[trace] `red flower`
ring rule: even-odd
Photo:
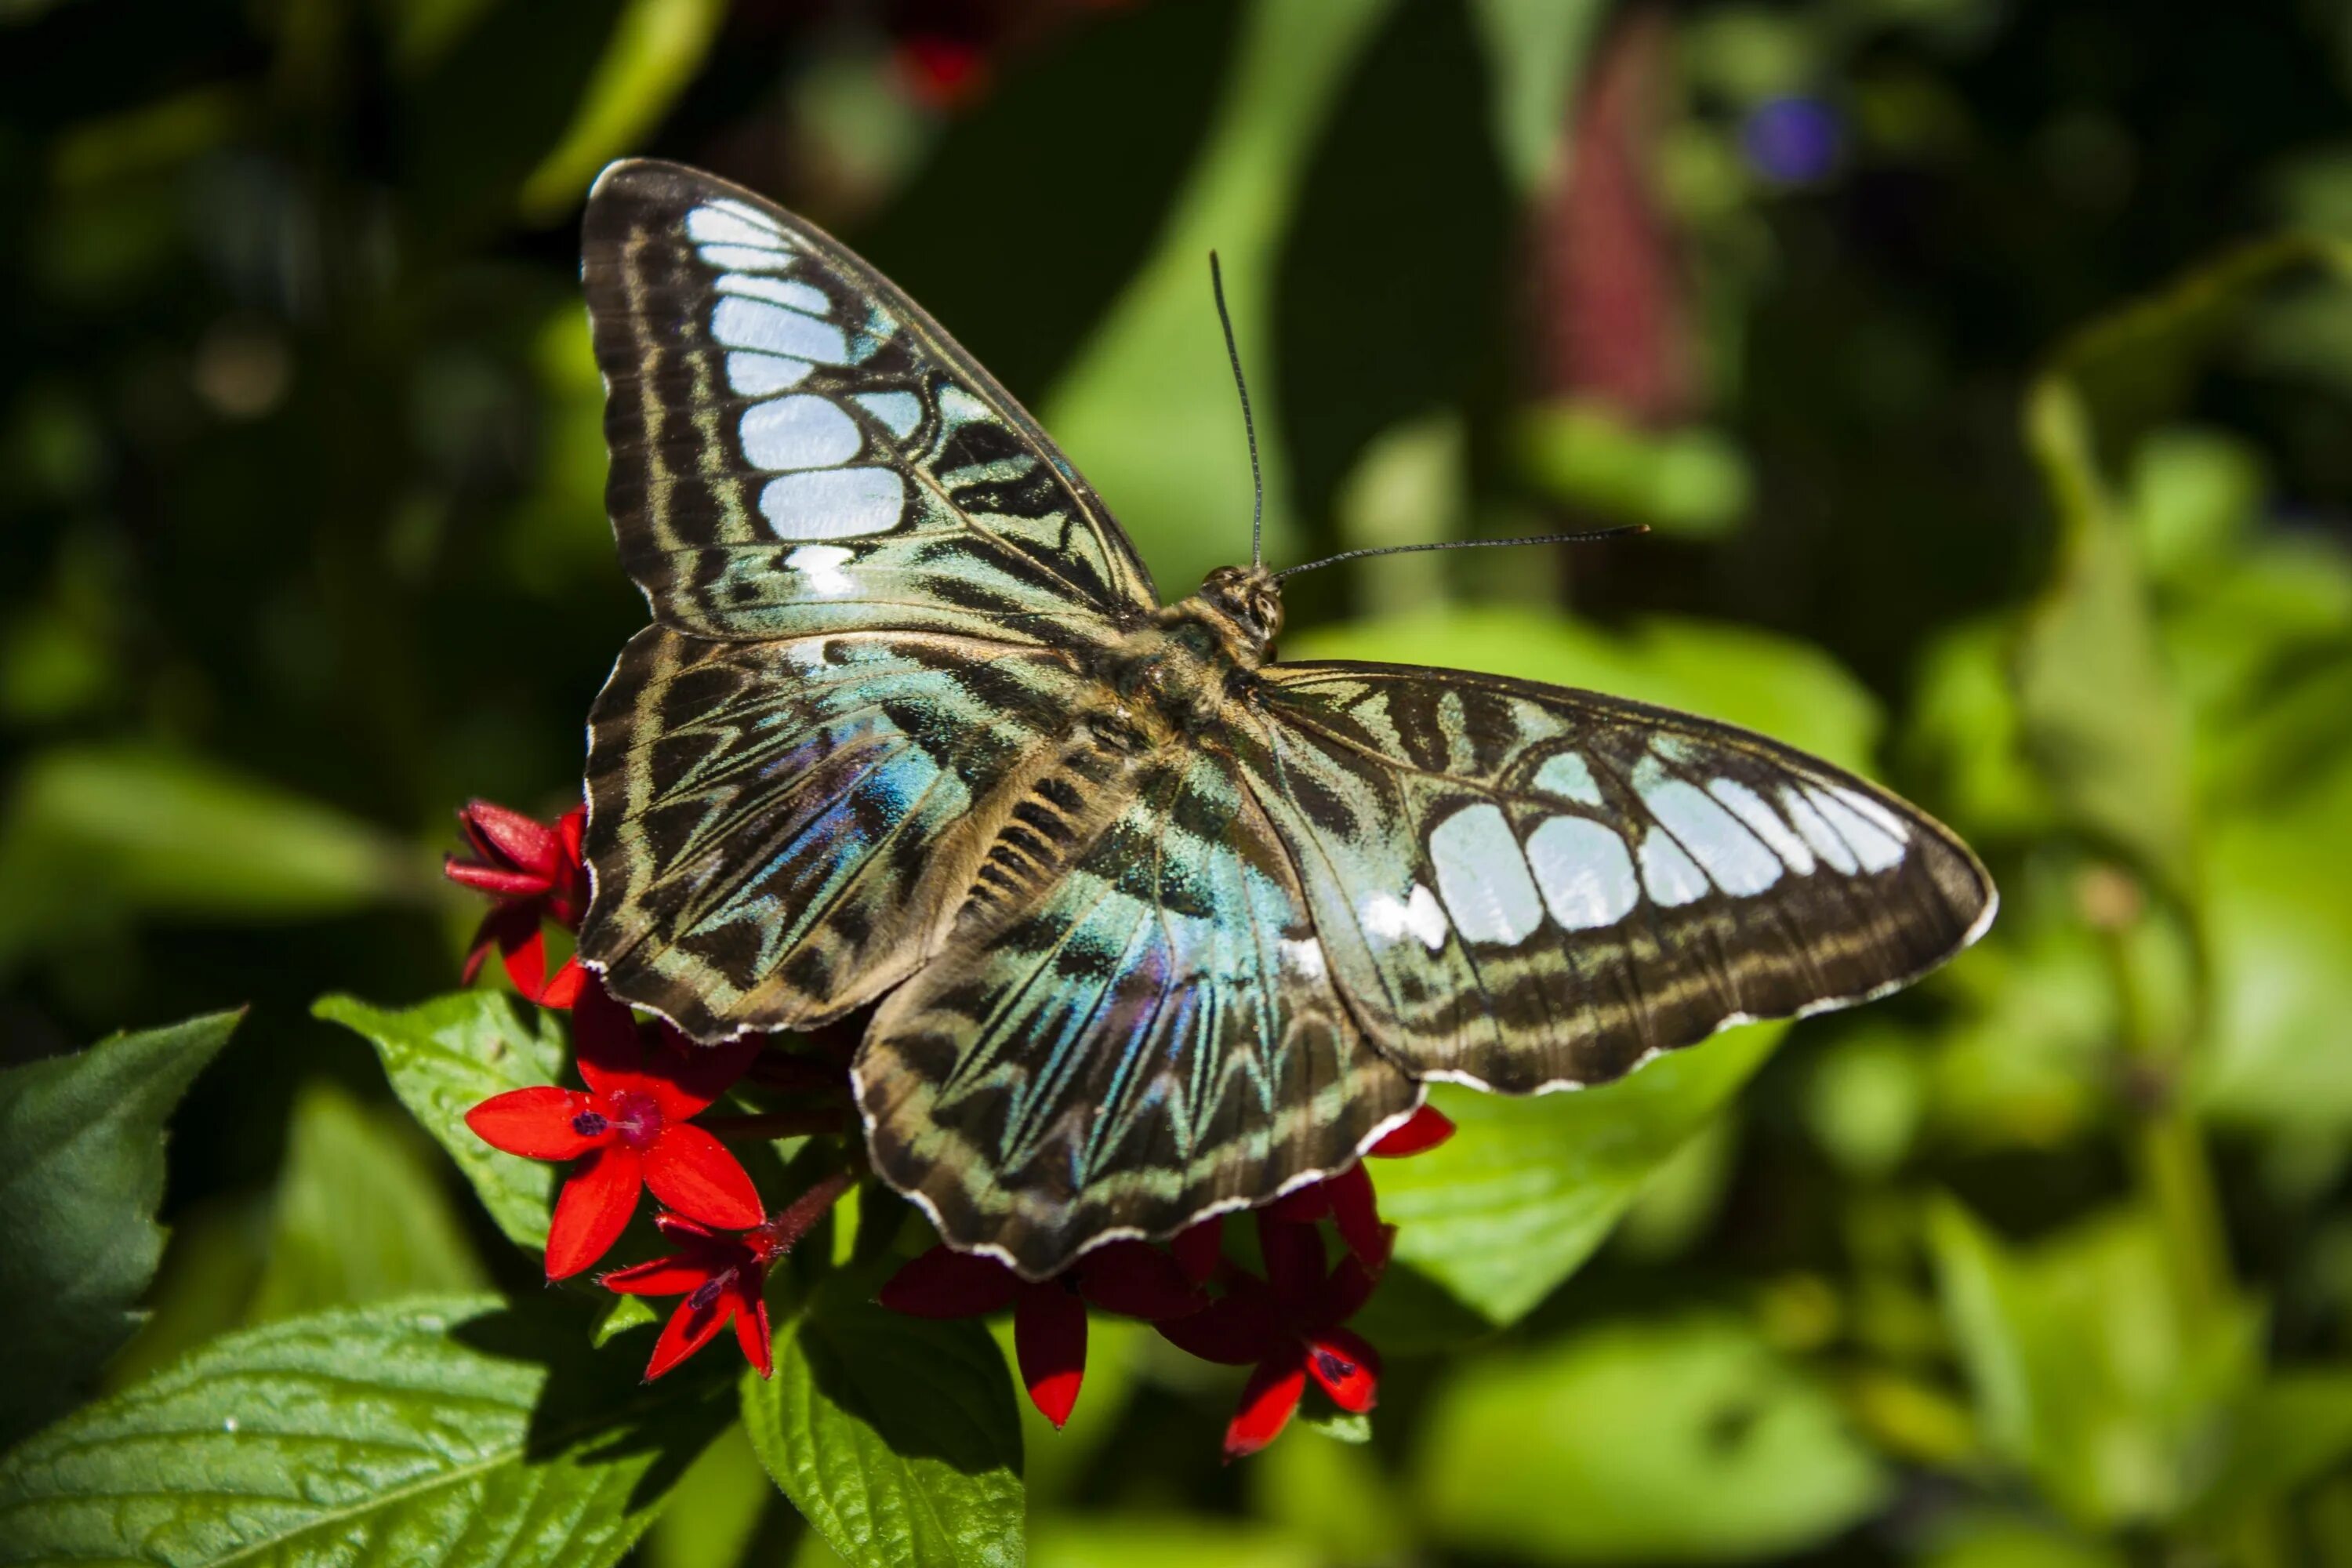
[[[730,1237],[672,1213],[656,1214],[655,1224],[679,1246],[677,1253],[604,1274],[598,1282],[617,1293],[644,1296],[684,1295],[658,1338],[645,1375],[648,1382],[662,1375],[709,1343],[731,1323],[747,1361],[765,1378],[772,1373],[771,1328],[763,1296],[766,1273],[775,1259],[786,1254],[855,1182],[846,1172],[825,1177],[782,1211]]]
[[[1376,1283],[1374,1272],[1352,1251],[1334,1268],[1327,1268],[1320,1232],[1312,1226],[1289,1223],[1262,1210],[1258,1228],[1268,1277],[1263,1281],[1240,1271],[1227,1271],[1228,1293],[1197,1314],[1156,1324],[1162,1336],[1191,1354],[1227,1364],[1255,1364],[1223,1446],[1228,1459],[1255,1452],[1277,1437],[1296,1410],[1309,1376],[1346,1412],[1368,1412],[1376,1401],[1380,1363],[1370,1344],[1339,1325],[1360,1309]]]
[[[1024,1384],[1036,1408],[1057,1428],[1065,1425],[1077,1397],[1085,1369],[1087,1304],[1118,1314],[1155,1321],[1197,1313],[1207,1302],[1171,1255],[1139,1241],[1116,1241],[1090,1251],[1067,1269],[1044,1281],[1027,1281],[992,1258],[937,1246],[903,1267],[878,1294],[883,1306],[926,1319],[976,1316],[1013,1307],[1016,1354]]]
[[[754,1040],[706,1048],[669,1037],[647,1062],[637,1026],[626,1007],[598,984],[582,990],[573,1012],[575,1062],[588,1092],[551,1086],[511,1090],[478,1104],[467,1113],[467,1124],[487,1142],[508,1152],[546,1161],[581,1159],[555,1205],[545,1257],[546,1277],[554,1280],[579,1273],[604,1255],[625,1229],[646,1186],[667,1206],[705,1225],[731,1230],[759,1224],[762,1208],[751,1178],[716,1136],[687,1121],[710,1105],[744,1070],[758,1047]]]
[[[1375,1277],[1386,1267],[1396,1227],[1381,1223],[1373,1184],[1368,1168],[1360,1162],[1342,1173],[1277,1199],[1264,1211],[1274,1219],[1307,1226],[1329,1217],[1353,1253]],[[1423,1152],[1445,1142],[1456,1131],[1454,1123],[1441,1112],[1424,1104],[1366,1151],[1368,1157],[1402,1158]]]
[[[478,929],[462,973],[470,984],[491,948],[498,949],[515,988],[530,1000],[552,1007],[569,1007],[580,993],[586,973],[573,957],[551,974],[546,972],[543,922],[549,919],[575,931],[587,905],[588,881],[582,853],[585,810],[576,807],[551,826],[488,802],[476,799],[459,812],[460,829],[478,860],[445,857],[445,876],[463,886],[490,895],[497,903]]]

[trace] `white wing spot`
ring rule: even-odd
[[[684,228],[688,239],[698,245],[725,246],[747,246],[765,249],[783,249],[782,231],[772,223],[737,204],[725,207],[716,205],[698,205],[688,214]]]
[[[1654,826],[1645,836],[1640,847],[1640,862],[1643,885],[1652,900],[1662,906],[1675,907],[1694,901],[1710,891],[1710,884],[1703,872],[1665,831]]]
[[[1851,876],[1860,868],[1853,849],[1826,822],[1802,792],[1792,786],[1785,786],[1779,792],[1784,807],[1800,835],[1822,861],[1842,874]]]
[[[793,266],[794,257],[782,249],[733,245],[706,245],[698,247],[698,254],[704,263],[715,270],[750,273],[787,271]]]
[[[1614,924],[1637,907],[1640,889],[1631,855],[1618,833],[1591,819],[1564,816],[1549,818],[1536,828],[1526,843],[1526,857],[1554,921],[1570,931],[1594,929]]]
[[[762,299],[807,313],[822,317],[830,314],[830,300],[821,290],[810,285],[788,279],[761,277],[738,273],[726,273],[718,278],[715,288],[719,293]]]
[[[1293,972],[1309,978],[1322,978],[1326,973],[1326,959],[1319,939],[1309,937],[1299,941],[1281,939],[1280,949],[1284,966]]]
[[[852,593],[856,585],[854,579],[841,568],[854,557],[853,550],[835,545],[804,545],[790,552],[785,558],[785,565],[801,573],[806,580],[809,591],[821,597],[839,597]]]
[[[919,424],[922,416],[922,405],[916,395],[904,391],[887,391],[855,395],[854,400],[898,437],[910,436]]]
[[[724,295],[712,311],[710,334],[721,345],[800,358],[832,364],[845,363],[848,357],[846,341],[837,326],[767,301]]]
[[[1441,898],[1455,929],[1468,941],[1507,945],[1519,943],[1538,928],[1542,914],[1541,900],[1525,858],[1501,809],[1491,804],[1476,804],[1455,811],[1428,833],[1428,847]]]
[[[863,467],[791,473],[768,482],[760,496],[759,507],[778,536],[789,539],[826,539],[866,535],[887,531],[898,525],[905,502],[904,484],[897,473],[887,468]]]
[[[1811,874],[1816,866],[1815,857],[1805,842],[1770,805],[1745,784],[1730,778],[1719,777],[1710,781],[1707,791],[1751,829],[1800,877]]]
[[[1546,759],[1533,779],[1534,788],[1559,798],[1596,807],[1604,805],[1603,796],[1585,759],[1579,752],[1564,752]]]
[[[1905,853],[1903,843],[1848,804],[1846,799],[1822,788],[1808,786],[1806,795],[1832,828],[1848,843],[1863,868],[1874,872],[1892,868],[1903,860]]]
[[[740,396],[761,396],[795,387],[814,367],[806,360],[750,351],[733,351],[726,354],[726,372],[730,390]]]
[[[739,425],[739,436],[746,461],[754,468],[771,471],[831,468],[855,458],[863,443],[863,435],[848,414],[830,399],[803,393],[756,404],[743,411]]]
[[[1444,947],[1449,929],[1444,912],[1427,887],[1415,883],[1408,899],[1383,892],[1370,894],[1359,903],[1358,921],[1368,936],[1383,944],[1394,943],[1412,935],[1433,952]]]
[[[1735,896],[1754,896],[1772,887],[1784,875],[1785,866],[1765,843],[1708,795],[1685,781],[1675,779],[1640,788],[1645,805],[1723,891]]]

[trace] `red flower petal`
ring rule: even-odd
[[[1076,1267],[1081,1292],[1089,1302],[1108,1311],[1149,1320],[1185,1316],[1206,1306],[1208,1299],[1191,1280],[1177,1260],[1167,1252],[1139,1241],[1123,1240],[1108,1244],[1086,1255]]]
[[[1197,1223],[1179,1233],[1171,1242],[1171,1251],[1186,1275],[1196,1283],[1205,1283],[1215,1275],[1222,1264],[1224,1216],[1221,1215]]]
[[[1245,1384],[1236,1414],[1228,1426],[1223,1451],[1229,1460],[1255,1453],[1274,1440],[1286,1426],[1302,1395],[1307,1375],[1298,1356],[1295,1353],[1268,1358],[1258,1364]]]
[[[1377,1277],[1361,1260],[1351,1255],[1343,1258],[1321,1289],[1319,1308],[1306,1321],[1327,1325],[1343,1321],[1360,1309],[1377,1284]]]
[[[584,1134],[574,1129],[574,1119],[589,1106],[589,1097],[577,1091],[550,1086],[521,1089],[502,1093],[472,1107],[464,1117],[468,1127],[488,1144],[505,1152],[540,1160],[571,1160],[610,1139],[611,1134]]]
[[[1323,1184],[1330,1197],[1331,1213],[1340,1235],[1355,1256],[1375,1272],[1385,1268],[1390,1246],[1389,1237],[1380,1219],[1373,1184],[1366,1167],[1360,1162]]]
[[[1327,1183],[1318,1181],[1288,1194],[1267,1205],[1261,1212],[1265,1215],[1289,1224],[1311,1225],[1327,1216],[1331,1211],[1331,1200]]]
[[[567,1181],[556,1205],[551,1220],[545,1261],[547,1278],[551,1280],[572,1277],[598,1260],[621,1235],[635,1209],[642,1176],[639,1156],[616,1142],[592,1152]]]
[[[1391,1158],[1408,1157],[1438,1146],[1454,1135],[1457,1127],[1450,1119],[1432,1106],[1424,1104],[1404,1121],[1382,1136],[1367,1152],[1374,1156]]]
[[[550,912],[558,922],[576,931],[584,913],[588,889],[588,879],[582,854],[586,814],[584,807],[575,807],[558,820],[556,834],[558,844],[551,896]]]
[[[536,898],[545,891],[545,878],[532,872],[509,870],[499,867],[462,860],[451,855],[445,856],[444,873],[446,879],[470,889],[502,899]]]
[[[645,1184],[666,1206],[717,1228],[741,1229],[758,1225],[763,1217],[762,1203],[750,1176],[719,1140],[705,1129],[687,1123],[671,1123],[664,1127],[641,1156]]]
[[[1300,1320],[1319,1306],[1327,1269],[1323,1234],[1315,1226],[1292,1224],[1273,1217],[1270,1211],[1259,1211],[1259,1237],[1268,1283],[1285,1313]]]
[[[1305,1359],[1306,1369],[1341,1409],[1358,1415],[1369,1410],[1376,1402],[1380,1365],[1377,1351],[1367,1342],[1346,1329],[1334,1328],[1308,1337]]]
[[[764,1298],[754,1287],[748,1304],[739,1304],[733,1320],[739,1344],[749,1363],[765,1379],[772,1375],[772,1331]]]
[[[459,814],[461,830],[487,858],[501,859],[510,866],[544,872],[552,871],[557,862],[559,837],[557,831],[530,816],[486,800],[470,800]],[[546,886],[543,875],[540,886]]]
[[[942,1243],[903,1266],[877,1294],[882,1306],[917,1317],[939,1319],[975,1316],[1000,1310],[1014,1301],[1018,1279],[1008,1268],[990,1258],[953,1250]]]
[[[588,973],[575,956],[569,958],[550,976],[533,1000],[546,1008],[560,1010],[572,1007],[589,979]]]
[[[1023,1282],[1017,1289],[1014,1330],[1016,1355],[1024,1381],[1034,1406],[1058,1429],[1065,1426],[1078,1395],[1083,1377],[1087,1345],[1087,1313],[1080,1297],[1056,1280],[1037,1283]]]
[[[547,986],[545,943],[537,910],[530,905],[510,905],[498,914],[528,914],[530,921],[529,931],[512,933],[501,930],[499,938],[504,968],[517,992],[531,1002],[542,1001]]]
[[[1228,1364],[1246,1364],[1263,1359],[1289,1340],[1264,1288],[1252,1280],[1243,1289],[1213,1302],[1200,1312],[1154,1323],[1161,1336],[1186,1352],[1204,1360]]]
[[[574,1065],[583,1080],[601,1097],[626,1093],[652,1094],[655,1080],[644,1071],[644,1051],[636,1022],[629,1008],[601,984],[583,986],[572,1005]]]
[[[599,1285],[616,1293],[643,1296],[686,1295],[706,1284],[716,1273],[709,1258],[680,1253],[604,1273],[598,1279]]]
[[[682,1121],[708,1108],[739,1080],[762,1048],[762,1038],[755,1034],[708,1047],[695,1043],[671,1025],[659,1025],[660,1046],[646,1055],[644,1072],[646,1091],[654,1099],[668,1121]]]
[[[680,1304],[673,1312],[657,1341],[646,1370],[646,1382],[659,1377],[711,1342],[738,1313],[738,1303],[733,1292],[720,1292],[715,1300],[698,1307],[691,1299]]]

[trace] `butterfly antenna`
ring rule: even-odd
[[[1487,547],[1578,542],[1610,539],[1648,532],[1648,525],[1635,523],[1599,530],[1503,539],[1433,542],[1353,549],[1307,563],[1288,567],[1271,574],[1276,581],[1348,560],[1400,553]]]
[[[1223,286],[1221,268],[1216,251],[1210,251],[1213,290],[1244,416],[1253,479],[1252,568],[1262,565],[1262,525],[1264,497],[1262,471],[1251,404]]]

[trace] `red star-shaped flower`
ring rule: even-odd
[[[543,924],[548,919],[575,931],[587,905],[588,882],[582,852],[585,809],[574,808],[551,826],[488,801],[475,800],[459,812],[460,829],[478,859],[445,858],[445,875],[461,885],[493,897],[495,905],[478,929],[462,973],[469,984],[491,949],[498,949],[515,988],[530,1000],[556,1008],[571,1006],[587,976],[574,957],[551,973],[546,971]]]
[[[1258,1229],[1268,1278],[1228,1270],[1226,1293],[1201,1312],[1156,1324],[1161,1335],[1189,1353],[1214,1362],[1254,1366],[1224,1441],[1228,1459],[1256,1452],[1280,1434],[1296,1410],[1310,1376],[1342,1410],[1361,1414],[1375,1404],[1380,1366],[1378,1354],[1367,1342],[1340,1325],[1359,1309],[1373,1289],[1375,1275],[1352,1250],[1333,1268],[1326,1267],[1322,1237],[1314,1226],[1290,1223],[1261,1211]]]
[[[761,1205],[750,1176],[715,1135],[688,1121],[713,1102],[744,1070],[758,1047],[756,1040],[703,1048],[685,1042],[664,1026],[665,1042],[649,1056],[630,1011],[598,984],[582,989],[573,1010],[575,1060],[586,1092],[552,1086],[511,1090],[478,1104],[467,1113],[467,1124],[487,1142],[508,1152],[541,1160],[580,1160],[555,1205],[545,1257],[546,1277],[555,1280],[579,1273],[604,1255],[625,1228],[644,1187],[688,1219],[721,1229],[739,1229],[761,1223]]]
[[[1381,1224],[1373,1184],[1367,1165],[1360,1162],[1340,1173],[1276,1199],[1265,1212],[1278,1220],[1306,1226],[1328,1217],[1356,1257],[1375,1277],[1385,1268],[1395,1228]],[[1440,1111],[1424,1104],[1366,1151],[1367,1157],[1401,1158],[1421,1153],[1449,1140],[1456,1126]]]
[[[993,1259],[938,1246],[905,1265],[878,1293],[882,1305],[919,1317],[950,1318],[981,1315],[1013,1307],[1016,1358],[1034,1405],[1057,1429],[1066,1424],[1083,1381],[1088,1303],[1110,1312],[1154,1321],[1196,1313],[1207,1301],[1171,1255],[1139,1241],[1118,1241],[1096,1248],[1061,1273],[1043,1281],[1027,1281]]]
[[[772,1372],[772,1332],[764,1300],[764,1284],[769,1267],[792,1248],[855,1182],[846,1171],[822,1179],[785,1208],[731,1237],[669,1212],[656,1215],[655,1223],[678,1247],[667,1257],[605,1273],[598,1282],[617,1293],[646,1296],[684,1295],[657,1340],[645,1375],[647,1381],[657,1378],[708,1344],[731,1324],[747,1361],[765,1378]]]

